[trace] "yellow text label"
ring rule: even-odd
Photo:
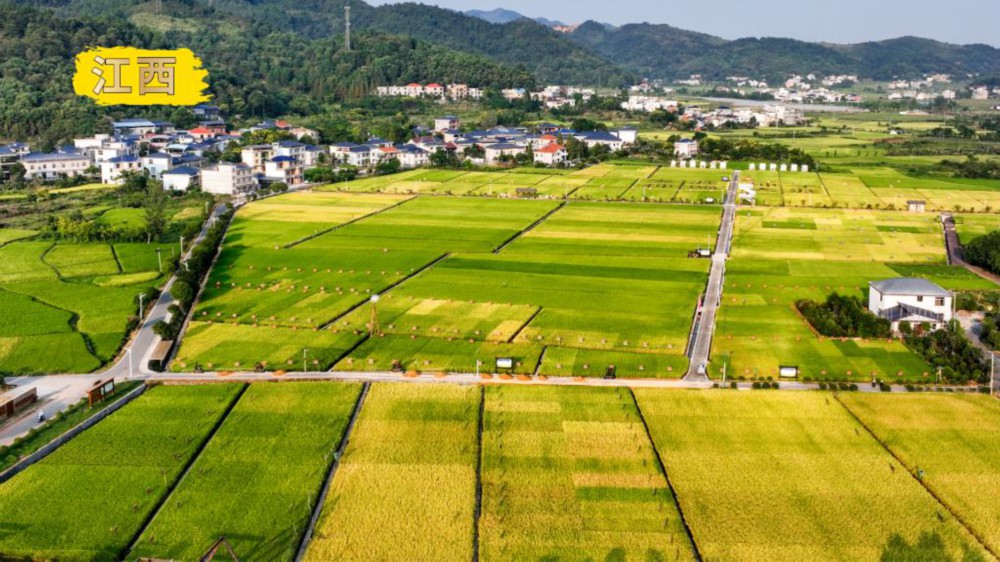
[[[201,60],[189,49],[164,50],[147,50],[128,47],[100,47],[87,50],[76,57],[76,70],[73,80],[75,94],[92,98],[100,105],[169,105],[180,106],[195,105],[209,100],[206,80],[208,72],[203,69]]]

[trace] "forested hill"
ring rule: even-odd
[[[206,19],[205,11],[210,3],[216,20],[223,17],[265,25],[270,28],[316,40],[342,35],[344,28],[344,6],[350,3],[353,32],[377,32],[409,37],[466,53],[485,56],[507,66],[524,66],[540,81],[548,83],[587,84],[622,86],[634,81],[636,77],[542,24],[526,19],[497,24],[455,11],[415,3],[391,4],[375,7],[358,0],[163,0],[162,16],[152,17],[153,1],[121,0],[13,0],[18,3],[51,7],[70,17],[84,16],[128,18],[137,23],[157,27],[172,23],[177,27],[197,26]],[[485,85],[469,80],[472,85]]]
[[[524,66],[532,72],[539,81],[547,83],[585,84],[621,86],[631,82],[635,77],[549,28],[532,20],[521,19],[501,24],[496,24],[456,11],[415,3],[388,4],[375,7],[358,0],[213,0],[213,6],[219,11],[268,23],[279,28],[315,38],[341,33],[344,28],[344,6],[349,3],[351,8],[352,28],[358,30],[371,30],[411,37],[465,52],[487,56],[496,61]]]
[[[525,17],[498,24],[465,13],[422,4],[407,3],[372,6],[361,0],[163,0],[162,15],[153,15],[154,0],[12,0],[21,4],[53,7],[69,18],[83,16],[127,19],[140,26],[195,31],[225,21],[229,27],[252,25],[320,41],[344,33],[344,8],[349,2],[354,32],[385,33],[409,37],[460,52],[486,57],[507,66],[524,66],[539,82],[599,86],[623,86],[640,77],[671,79],[697,73],[716,79],[737,74],[777,80],[793,73],[856,74],[864,78],[887,79],[940,72],[961,75],[972,73],[1000,75],[1000,50],[984,45],[961,46],[910,37],[850,45],[836,45],[777,38],[748,38],[731,41],[662,24],[630,24],[616,28],[588,21],[566,35]]]
[[[482,56],[464,53],[409,38],[364,31],[354,35],[354,49],[345,52],[341,36],[313,40],[294,33],[278,32],[268,26],[215,17],[198,17],[199,7],[171,30],[160,31],[139,27],[121,18],[83,19],[56,16],[53,11],[0,4],[0,139],[44,139],[54,143],[79,134],[100,131],[106,121],[100,117],[121,109],[100,108],[72,94],[73,56],[92,45],[127,45],[150,48],[189,47],[200,56],[208,70],[212,99],[231,115],[273,116],[291,113],[307,114],[317,112],[322,104],[348,97],[358,97],[378,85],[410,82],[455,81],[498,87],[533,84],[533,76],[522,68],[496,63]]]
[[[748,38],[729,41],[709,35],[682,30],[667,25],[633,24],[610,29],[596,22],[586,22],[569,34],[569,38],[627,69],[652,77],[671,78],[700,74],[716,79],[736,75],[770,78],[783,78],[792,73],[856,74],[863,77],[886,80],[896,77],[916,77],[926,73],[940,72],[961,75],[969,73],[994,74],[1000,72],[1000,50],[986,45],[956,45],[912,37],[847,45],[833,45],[778,38]]]

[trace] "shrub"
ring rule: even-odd
[[[861,299],[853,296],[842,296],[835,292],[827,297],[825,303],[821,304],[808,300],[800,300],[796,302],[796,307],[814,329],[821,334],[828,337],[860,337],[887,338],[892,336],[891,323],[886,319],[880,318],[868,311]]]
[[[827,390],[828,387],[826,382],[820,382],[819,385],[819,389],[822,390]]]

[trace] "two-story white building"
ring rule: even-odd
[[[533,156],[534,162],[549,165],[557,165],[566,162],[568,153],[566,148],[558,143],[553,142],[545,146],[533,151]]]
[[[254,190],[257,185],[250,167],[243,163],[220,162],[213,168],[201,170],[201,186],[203,191],[207,193],[226,195],[238,195]]]
[[[433,130],[437,132],[443,132],[450,129],[458,129],[460,125],[460,121],[458,117],[451,115],[445,115],[447,116],[439,117],[434,119],[434,126]]]
[[[928,280],[917,278],[894,278],[869,283],[869,310],[876,315],[892,322],[892,331],[899,331],[900,322],[907,322],[912,325],[929,324],[932,331],[944,327],[953,317],[953,294]]]
[[[21,162],[25,169],[25,178],[29,180],[33,179],[54,180],[63,177],[72,177],[83,174],[92,164],[91,158],[85,154],[74,152],[58,152],[54,153],[32,153],[22,156]]]
[[[674,155],[680,158],[690,158],[698,154],[699,149],[697,141],[690,139],[682,139],[674,142]]]

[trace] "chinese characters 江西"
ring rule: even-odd
[[[94,49],[77,56],[77,70],[74,80],[74,89],[78,94],[93,98],[102,105],[120,104],[125,105],[193,105],[207,100],[205,79],[207,72],[201,68],[201,62],[190,50],[144,50],[122,47]]]

